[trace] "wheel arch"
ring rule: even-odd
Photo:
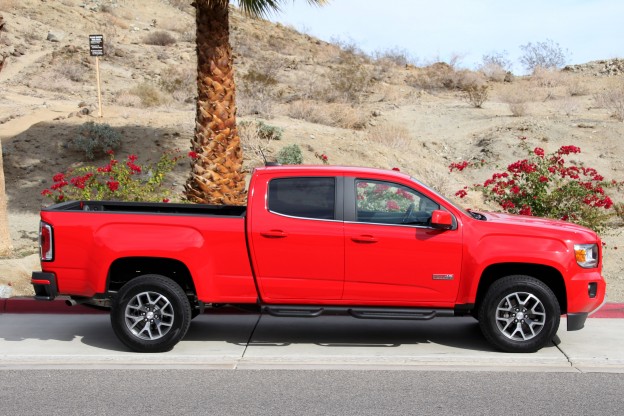
[[[110,266],[107,281],[107,292],[117,292],[124,285],[133,279],[140,276],[148,274],[155,274],[164,276],[174,281],[189,295],[197,296],[195,285],[192,276],[187,266],[182,262],[176,259],[156,257],[127,257],[115,260]]]
[[[548,286],[555,295],[560,306],[562,315],[567,313],[567,296],[564,279],[561,273],[556,269],[546,265],[523,263],[501,263],[488,266],[482,273],[477,291],[475,306],[475,311],[479,310],[480,305],[484,298],[490,286],[497,280],[506,276],[515,275],[526,275],[539,280]]]

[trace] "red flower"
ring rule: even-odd
[[[541,177],[540,175],[539,181],[542,183],[547,182],[550,180],[547,177],[542,175]]]
[[[392,200],[388,200],[386,206],[388,210],[392,211],[396,211],[400,210],[400,208],[396,201]]]
[[[195,159],[194,160],[199,158],[199,154],[194,151],[190,151],[188,154],[188,155],[191,159]]]
[[[467,192],[466,191],[462,189],[462,190],[457,191],[455,194],[455,196],[458,196],[459,198],[463,198],[467,196]]]
[[[400,169],[397,167],[393,167],[392,170],[395,171],[400,172]]]
[[[504,201],[503,201],[501,205],[503,209],[505,209],[507,210],[515,208],[515,204],[512,201],[506,200]]]
[[[171,201],[167,198],[165,198],[161,201],[164,203],[168,203]]]
[[[52,192],[48,189],[46,189],[41,192],[42,197],[43,196],[47,196],[52,195]]]
[[[138,157],[136,155],[132,154],[128,156],[128,160],[132,162],[136,161]]]
[[[544,149],[537,147],[534,150],[535,155],[539,156],[540,157],[544,157],[545,151],[544,153]]]
[[[449,167],[449,171],[451,172],[454,170],[463,171],[465,168],[469,166],[469,162],[468,161],[465,161],[461,162],[455,162],[450,164]]]
[[[581,151],[582,150],[578,147],[571,145],[567,146],[563,146],[556,152],[562,155],[567,155],[573,153],[580,153]]]
[[[112,192],[113,192],[117,191],[119,187],[119,183],[118,181],[110,180],[106,182],[106,184],[110,190]]]
[[[58,173],[53,176],[53,181],[55,182],[59,182],[63,181],[65,177],[64,173]]]
[[[523,215],[532,216],[532,212],[530,207],[526,205],[525,204],[519,212],[520,215]]]

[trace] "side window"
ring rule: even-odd
[[[383,224],[428,225],[433,211],[441,208],[437,203],[410,188],[394,183],[369,180],[356,180],[356,193],[357,221]]]
[[[268,209],[272,212],[289,216],[317,219],[335,219],[336,184],[334,177],[305,177],[303,178],[284,178],[271,180],[269,184],[268,203]]]

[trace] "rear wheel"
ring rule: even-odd
[[[122,287],[113,303],[111,311],[111,322],[115,333],[122,343],[133,350],[139,352],[163,352],[172,349],[184,336],[189,328],[191,317],[191,308],[187,296],[178,284],[170,279],[160,275],[150,274],[135,278]]]
[[[486,339],[498,349],[508,352],[535,352],[551,342],[557,331],[559,326],[561,312],[557,298],[549,287],[542,282],[530,276],[517,275],[506,277],[494,282],[487,292],[479,310],[479,321],[481,329]]]

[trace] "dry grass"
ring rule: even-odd
[[[166,46],[174,44],[177,42],[176,38],[168,32],[163,30],[159,30],[150,33],[143,38],[143,43],[150,45],[162,46]]]
[[[142,107],[155,107],[163,105],[170,101],[171,97],[164,94],[159,88],[152,84],[144,82],[127,91],[130,94],[137,96],[140,100]]]
[[[381,144],[391,148],[402,150],[406,150],[409,146],[413,139],[407,128],[401,126],[388,124],[384,124],[374,127],[368,130],[366,135],[367,139],[373,142]]]
[[[368,121],[368,116],[364,114],[362,110],[348,103],[335,103],[325,104],[310,100],[299,100],[289,104],[287,111],[289,117],[304,120],[313,123],[320,124],[347,129],[363,129]]]
[[[619,121],[624,121],[624,81],[620,80],[614,82],[603,91],[594,95],[594,99],[597,105],[610,111],[612,117]]]
[[[265,165],[265,159],[273,159],[269,157],[272,153],[270,144],[273,140],[273,136],[262,134],[260,130],[260,123],[254,122],[238,123],[238,130],[242,146],[246,156],[245,165],[250,168]]]
[[[527,91],[526,85],[514,84],[501,93],[500,96],[501,101],[507,104],[513,116],[518,117],[525,116],[528,112],[529,106],[528,102],[532,99],[529,91]]]

